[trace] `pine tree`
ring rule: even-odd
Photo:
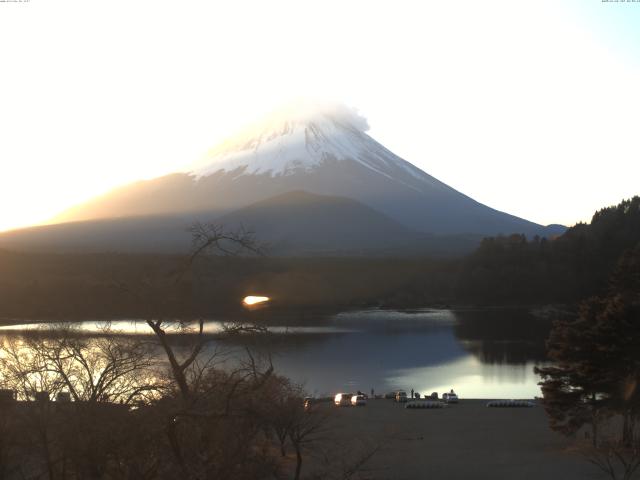
[[[640,413],[640,244],[635,249],[625,252],[620,259],[611,277],[609,289],[604,297],[592,297],[581,304],[578,317],[573,319],[563,319],[556,322],[548,342],[549,356],[555,365],[536,369],[542,378],[541,385],[544,397],[544,403],[552,428],[565,434],[572,434],[589,423],[593,431],[593,443],[597,445],[597,429],[599,421],[614,415],[620,415],[624,419],[620,439],[627,444],[633,441],[633,435]]]

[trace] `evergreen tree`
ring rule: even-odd
[[[541,386],[543,391],[545,408],[549,416],[552,428],[565,434],[573,434],[586,424],[592,425],[594,446],[597,442],[597,427],[600,420],[617,414],[624,419],[620,437],[624,443],[631,443],[640,411],[640,244],[635,249],[624,252],[611,278],[609,289],[604,297],[592,297],[582,303],[577,318],[560,320],[555,323],[548,344],[550,359],[554,361],[555,365],[536,369],[542,378]]]

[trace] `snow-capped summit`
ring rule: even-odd
[[[218,172],[234,172],[238,175],[267,174],[271,176],[284,176],[313,171],[326,162],[351,160],[378,174],[393,180],[400,169],[416,178],[424,177],[425,173],[392,153],[366,134],[369,127],[366,119],[355,110],[340,104],[322,104],[315,102],[296,102],[269,115],[259,122],[249,127],[212,150],[191,172],[199,178]],[[433,180],[428,176],[424,180]]]

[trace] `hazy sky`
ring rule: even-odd
[[[640,193],[640,3],[617,3],[598,0],[544,1],[318,1],[85,1],[31,0],[27,3],[0,3],[0,230],[40,222],[73,204],[127,182],[182,169],[242,125],[294,98],[309,96],[342,102],[357,108],[371,126],[370,134],[397,154],[455,188],[488,205],[543,224],[588,220],[595,209]]]

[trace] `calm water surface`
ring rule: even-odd
[[[531,398],[540,394],[539,379],[533,372],[533,366],[545,363],[544,343],[549,327],[548,322],[532,316],[523,310],[510,309],[456,310],[429,310],[408,311],[370,310],[343,313],[325,317],[290,315],[268,318],[256,317],[258,321],[266,321],[272,334],[267,343],[257,340],[251,343],[263,355],[270,353],[277,372],[304,384],[311,394],[324,396],[340,391],[361,391],[383,393],[398,389],[413,390],[421,393],[444,392],[452,388],[463,398]],[[151,330],[142,322],[120,320],[111,322],[113,328],[128,334],[148,334]],[[38,324],[0,327],[0,335],[20,334],[25,330],[39,328]],[[242,352],[238,342],[214,340],[210,347]],[[90,335],[104,327],[101,322],[81,322],[77,327]],[[222,330],[222,322],[207,322],[206,331],[214,334]]]

